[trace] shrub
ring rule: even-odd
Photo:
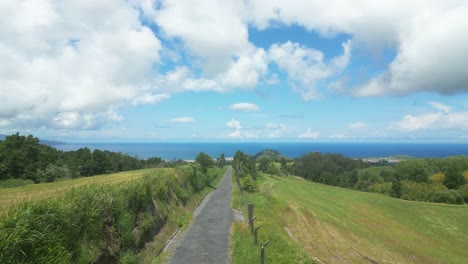
[[[242,189],[248,192],[252,192],[250,193],[257,192],[258,190],[258,186],[256,182],[256,180],[255,182],[250,174],[249,174],[245,177],[241,178],[241,183]]]
[[[432,202],[440,203],[457,204],[463,204],[463,196],[462,191],[449,189],[450,190],[446,190],[438,191],[432,194],[431,199]]]
[[[468,183],[464,184],[464,185],[460,187],[460,191],[462,192],[463,198],[466,203],[468,203]]]
[[[379,193],[385,194],[391,196],[393,196],[394,193],[393,188],[393,184],[390,182],[386,182],[382,183],[374,184],[369,187],[369,191]]]

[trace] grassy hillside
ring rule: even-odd
[[[35,201],[21,204],[0,217],[0,263],[157,263],[162,259],[157,256],[172,233],[178,228],[184,228],[191,221],[190,212],[206,193],[212,189],[223,173],[222,169],[210,169],[207,173],[203,173],[199,165],[186,165],[171,169],[161,169],[137,172],[134,176],[120,177],[120,174],[89,178],[89,182],[69,181],[67,187],[58,183],[47,186],[54,192],[36,196]],[[42,193],[33,188],[31,192]],[[26,193],[16,192],[19,196]],[[141,177],[138,173],[145,173]]]
[[[314,263],[314,257],[325,263],[468,263],[468,206],[440,204],[406,201],[379,194],[362,192],[319,184],[294,177],[279,177],[259,176],[260,192],[251,194],[245,192],[242,198],[236,189],[234,195],[233,206],[242,209],[246,216],[245,206],[248,201],[254,203],[255,207],[256,224],[261,225],[259,241],[271,241],[267,248],[267,263]],[[234,263],[253,263],[259,260],[259,247],[252,247],[252,238],[248,231],[248,225],[247,221],[233,224],[232,257]],[[304,254],[309,256],[304,259]]]
[[[161,172],[165,170],[167,171],[170,169],[143,169],[145,170],[140,170],[125,172],[82,178],[71,180],[67,180],[50,183],[36,184],[32,184],[21,187],[0,189],[0,209],[0,215],[4,214],[9,208],[15,207],[26,201],[35,201],[62,194],[76,187],[92,184],[107,184],[112,185],[121,183],[126,181],[135,180],[142,177],[143,175],[157,171]]]
[[[272,186],[273,191],[279,199],[287,202],[289,206],[286,224],[292,235],[305,250],[308,254],[328,263],[368,262],[381,263],[468,263],[468,206],[437,204],[405,201],[378,194],[366,193],[318,184],[295,178],[268,177],[265,183]]]

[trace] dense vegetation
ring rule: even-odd
[[[92,151],[87,148],[81,148],[75,151],[64,152],[40,143],[39,139],[31,135],[25,137],[17,133],[6,137],[0,144],[0,181],[12,179],[31,180],[36,183],[45,182],[52,182],[58,179],[65,179],[109,173],[133,170],[157,166],[165,163],[159,158],[155,157],[144,160],[124,154],[96,149]],[[4,185],[14,185],[21,182],[11,180]]]
[[[221,169],[209,168],[205,174],[200,164],[195,163],[168,170],[157,170],[136,181],[125,182],[117,185],[90,185],[76,188],[62,196],[33,203],[22,204],[19,208],[12,210],[0,218],[0,263],[115,263],[119,262],[128,263],[138,263],[137,253],[160,231],[176,208],[186,206],[192,196],[200,192],[222,173]]]
[[[351,159],[338,154],[309,153],[290,162],[283,158],[276,159],[266,155],[258,155],[257,163],[259,170],[269,174],[276,175],[293,174],[312,181],[334,186],[381,193],[395,197],[410,200],[443,203],[461,204],[463,201],[468,202],[468,157],[451,157],[440,159],[409,159],[395,164],[382,161],[377,163],[365,162],[359,159]]]

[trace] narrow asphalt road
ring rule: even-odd
[[[175,264],[184,264],[189,263],[193,264],[204,263],[220,263],[218,264],[230,263],[229,250],[229,237],[232,218],[231,199],[232,187],[231,180],[232,168],[228,168],[217,188],[207,200],[205,205],[198,216],[194,221],[187,231],[180,244],[176,249],[170,263]]]

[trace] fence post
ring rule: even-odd
[[[268,245],[269,241],[268,241],[264,243],[263,243],[261,247],[261,264],[264,264],[265,254],[265,247]]]
[[[259,226],[255,228],[254,231],[254,245],[258,245],[257,234],[257,233],[261,226]]]
[[[254,220],[256,219],[255,215],[252,219],[251,217],[251,229],[250,227],[251,235],[255,234],[254,233]]]

